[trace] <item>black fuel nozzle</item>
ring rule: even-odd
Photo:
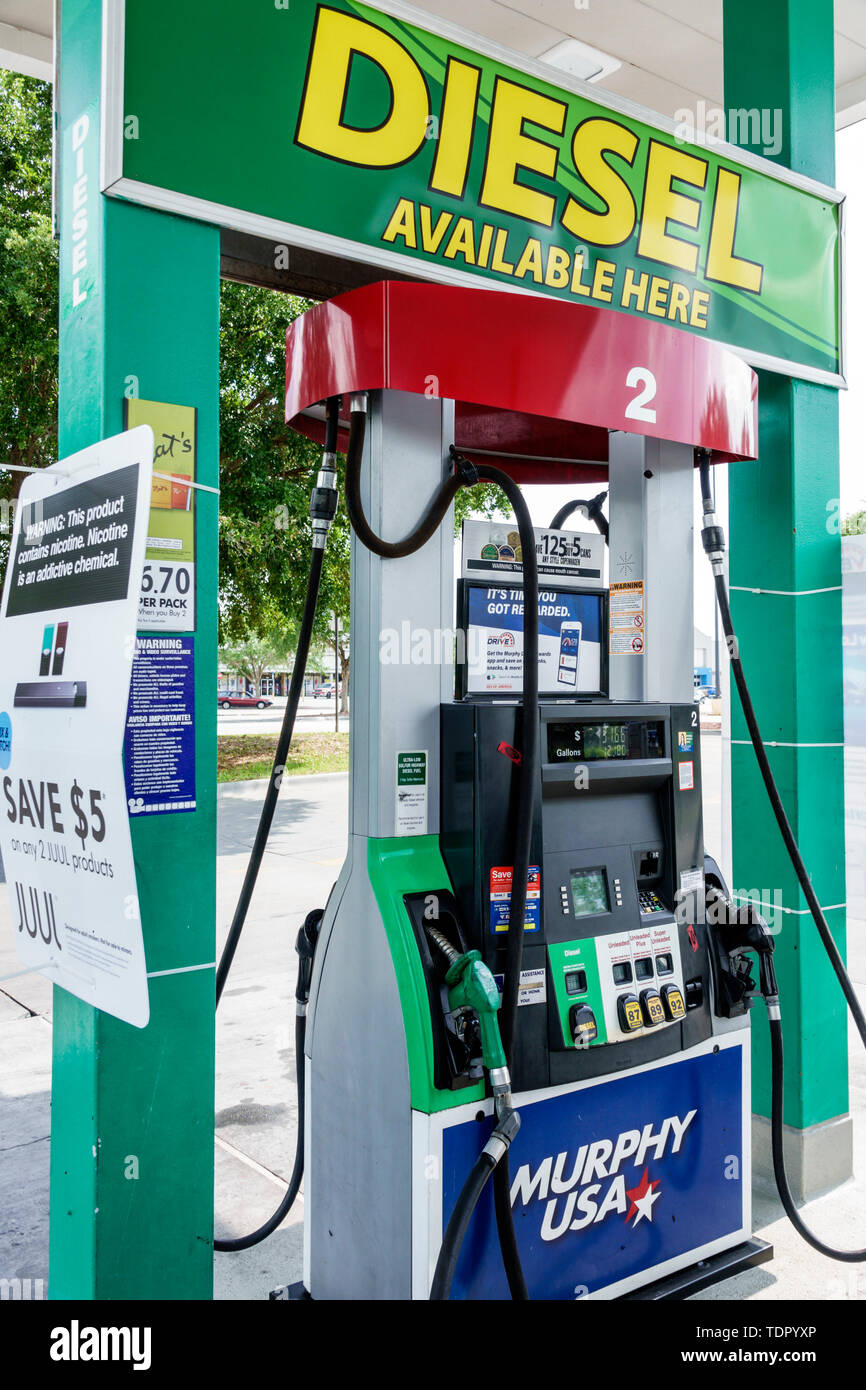
[[[305,1009],[309,998],[316,946],[324,913],[324,909],[317,909],[310,912],[298,932],[295,949],[299,957],[298,975],[295,994],[298,1010]]]
[[[759,993],[768,1003],[779,999],[773,959],[775,940],[765,920],[752,902],[736,906],[718,889],[708,888],[706,899],[707,924],[715,939],[721,976],[720,986],[723,1000],[749,1008]],[[759,982],[757,986],[751,973],[754,958],[759,966]]]
[[[602,510],[602,506],[608,495],[609,490],[605,489],[589,500],[586,506],[586,515],[595,525],[607,543],[609,543],[609,523]]]

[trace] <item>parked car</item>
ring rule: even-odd
[[[218,694],[218,706],[223,709],[254,707],[258,709],[264,709],[273,705],[273,701],[263,697]]]
[[[313,698],[333,698],[335,690],[335,682],[326,682],[313,688]]]

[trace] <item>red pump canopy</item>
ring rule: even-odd
[[[747,364],[728,349],[657,320],[637,318],[611,309],[501,291],[390,281],[364,287],[315,306],[291,324],[287,332],[286,418],[296,430],[322,443],[324,420],[303,413],[332,396],[382,389],[402,390],[456,401],[455,443],[468,456],[495,462],[519,482],[588,482],[606,479],[609,431],[619,430],[711,449],[717,462],[757,456],[757,377]]]

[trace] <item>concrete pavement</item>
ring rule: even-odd
[[[276,734],[280,731],[287,699],[276,697],[271,707],[261,710],[251,707],[237,708],[226,710],[219,708],[217,722],[218,734]],[[299,732],[330,732],[336,730],[334,699],[305,697],[300,701],[296,719],[296,727]],[[349,732],[349,714],[339,714],[339,732]]]
[[[279,1204],[292,1169],[297,1119],[294,1052],[296,954],[294,948],[297,931],[310,909],[324,905],[346,853],[348,773],[285,779],[253,904],[217,1017],[216,1144],[216,1235],[233,1237],[256,1229]],[[215,1255],[215,1298],[262,1298],[272,1287],[301,1277],[303,1201],[300,1197],[284,1226],[264,1243],[245,1252]],[[264,790],[263,782],[227,784],[219,789],[220,836],[218,886],[222,942],[243,879]]]

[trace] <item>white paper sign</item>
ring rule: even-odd
[[[151,492],[153,439],[150,427],[142,426],[95,445],[29,477],[23,485],[13,533],[0,616],[0,839],[17,952],[22,962],[85,1001],[140,1028],[149,1018],[147,977],[121,758]]]
[[[139,628],[148,631],[193,632],[196,625],[195,576],[196,566],[192,561],[147,560],[144,565],[138,620]]]
[[[563,589],[599,588],[603,580],[604,540],[600,533],[534,528],[539,584]],[[483,520],[465,520],[462,529],[462,574],[464,578],[506,584],[522,584],[522,549],[516,522],[505,523]]]

